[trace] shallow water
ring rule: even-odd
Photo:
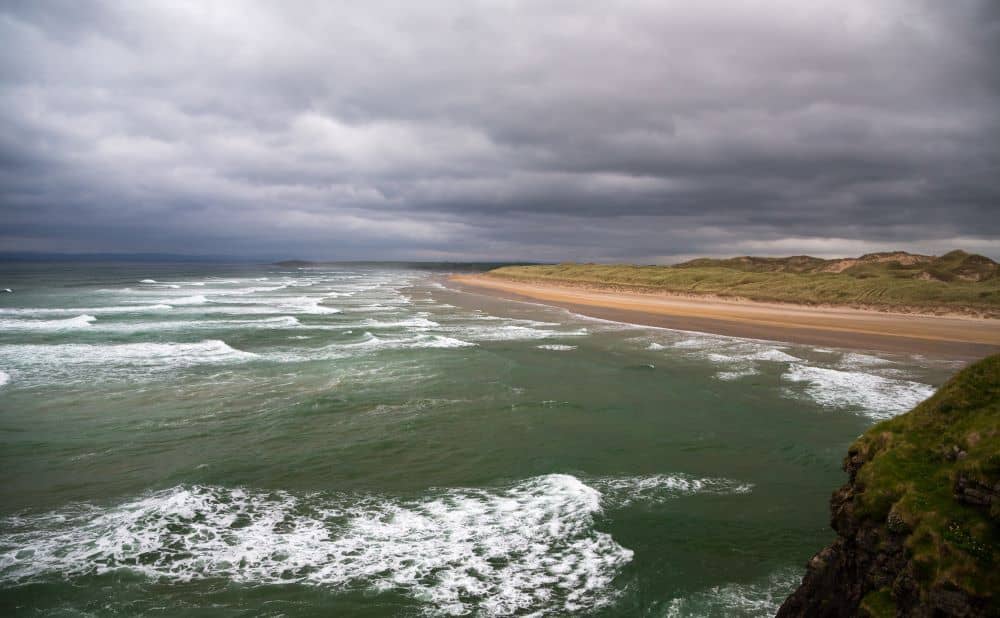
[[[15,289],[0,299],[0,609],[58,615],[541,615],[766,616],[795,588],[803,563],[831,538],[826,509],[831,490],[844,481],[839,465],[848,444],[870,424],[911,408],[959,367],[946,361],[739,339],[593,320],[559,309],[450,290],[436,274],[395,268],[348,265],[306,270],[261,266],[89,265],[8,265],[0,268],[0,286]]]

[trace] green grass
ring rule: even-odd
[[[491,276],[521,281],[542,281],[640,291],[742,298],[759,301],[843,305],[931,312],[955,311],[1000,317],[1000,267],[987,258],[957,251],[938,258],[905,254],[875,254],[847,260],[823,260],[806,256],[787,258],[735,258],[727,260],[699,260],[672,266],[612,264],[565,264],[502,267],[489,272]],[[908,256],[893,262],[893,256]],[[831,270],[847,266],[840,273]]]
[[[878,591],[870,593],[863,598],[861,604],[861,609],[865,611],[870,618],[895,618],[897,611],[896,606],[889,589],[884,588]]]
[[[910,412],[874,426],[851,446],[850,456],[861,456],[866,463],[858,471],[855,484],[861,491],[855,498],[855,515],[861,519],[884,524],[890,532],[907,535],[905,546],[914,564],[917,577],[926,586],[957,587],[978,596],[990,597],[1000,591],[1000,505],[994,504],[992,509],[965,504],[953,497],[955,480],[959,475],[974,479],[991,487],[1000,482],[1000,354],[981,361],[962,371],[930,398]],[[880,600],[872,598],[873,609],[881,604]]]

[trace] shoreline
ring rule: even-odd
[[[1000,351],[1000,320],[962,316],[942,316],[894,313],[848,308],[820,307],[609,290],[535,282],[525,283],[479,275],[452,275],[447,278],[451,284],[488,295],[516,300],[526,300],[560,307],[591,317],[635,324],[732,336],[813,345],[901,353],[916,354],[971,361]]]

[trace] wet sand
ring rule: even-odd
[[[979,318],[888,313],[847,308],[818,307],[613,291],[540,283],[523,283],[480,275],[453,275],[448,280],[458,288],[501,297],[537,302],[562,307],[587,316],[629,323],[742,337],[835,347],[926,355],[941,358],[972,360],[1000,352],[1000,320]]]

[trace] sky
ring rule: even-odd
[[[0,4],[0,251],[79,252],[152,252],[317,259],[534,260],[673,262],[693,256],[809,254],[830,257],[893,249],[939,254],[957,247],[1000,259],[1000,3],[990,0],[579,1],[262,2],[74,2],[3,0]]]

